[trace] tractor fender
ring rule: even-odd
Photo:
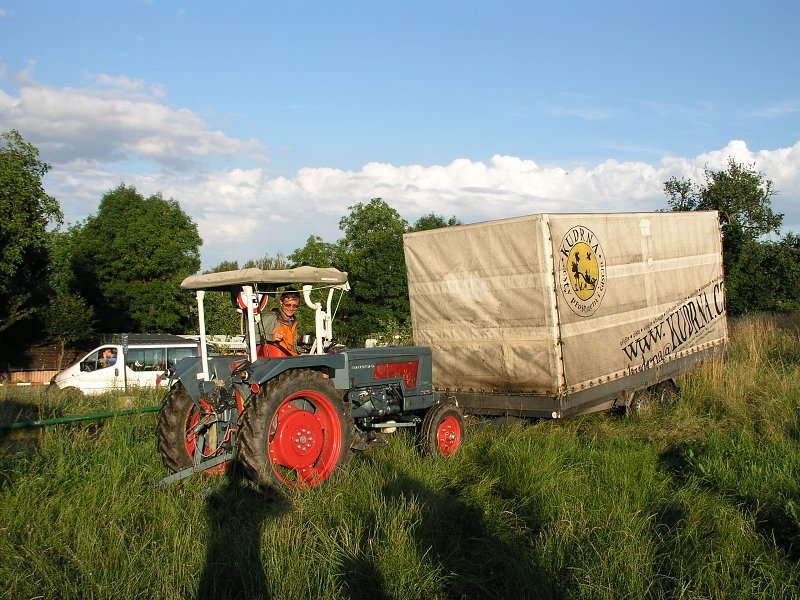
[[[249,370],[251,374],[250,381],[263,386],[286,371],[298,369],[310,369],[325,372],[330,378],[338,389],[349,389],[349,379],[347,375],[347,358],[345,354],[325,354],[323,355],[304,355],[281,358],[261,358],[250,365]]]
[[[175,382],[179,381],[183,382],[187,377],[194,378],[196,373],[200,372],[200,356],[191,356],[183,359],[177,363],[170,374],[169,384],[170,388]]]
[[[199,403],[200,395],[200,381],[199,376],[202,372],[201,357],[188,357],[178,362],[170,378],[169,383],[170,388],[177,382],[181,383],[195,403]],[[228,355],[224,356],[213,355],[208,358],[210,378],[226,381],[230,380],[232,364],[238,361],[247,360],[245,355]]]

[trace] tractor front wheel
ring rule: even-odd
[[[158,415],[156,433],[158,449],[161,454],[164,465],[173,473],[193,466],[193,459],[196,446],[197,434],[193,431],[202,414],[183,386],[179,382],[171,388],[165,397]],[[206,434],[207,439],[203,452],[203,457],[208,458],[221,452],[222,448],[214,448],[217,444],[208,443],[217,437],[216,424],[212,424]],[[230,461],[209,469],[209,473],[223,473]]]
[[[313,370],[291,370],[265,385],[256,399],[245,410],[239,435],[237,456],[249,478],[260,485],[270,485],[312,488],[322,484],[349,459],[353,426],[340,392],[328,378]]]
[[[456,404],[446,403],[436,405],[429,409],[423,420],[420,431],[420,443],[423,453],[448,457],[454,454],[460,446],[465,435],[464,420],[461,411]]]

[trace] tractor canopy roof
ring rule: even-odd
[[[321,268],[305,266],[295,268],[275,270],[266,270],[255,268],[251,268],[189,276],[183,280],[180,287],[185,290],[228,291],[233,286],[268,284],[268,287],[295,284],[322,284],[328,286],[342,285],[347,283],[347,273],[334,268]]]

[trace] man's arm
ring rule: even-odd
[[[257,331],[256,335],[257,343],[264,343],[268,341],[273,341],[273,333],[277,325],[277,317],[274,312],[270,311],[269,312],[262,314],[260,324],[256,327]]]

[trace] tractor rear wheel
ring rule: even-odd
[[[243,414],[238,440],[237,456],[249,478],[260,485],[268,485],[313,488],[323,483],[346,462],[350,455],[353,425],[340,390],[336,388],[331,380],[312,370],[292,370],[281,375],[264,386],[254,402],[250,402]]]
[[[195,404],[183,386],[178,382],[169,391],[162,402],[162,406],[158,414],[156,433],[158,448],[165,466],[174,473],[182,469],[192,467],[197,434],[192,431],[201,417],[201,412]],[[221,452],[222,448],[213,448],[218,445],[206,442],[203,453],[205,459]],[[209,473],[220,473],[224,472],[229,461],[205,471]],[[212,424],[206,437],[215,437],[216,431],[216,424]]]
[[[463,414],[456,404],[448,403],[435,405],[429,409],[424,418],[420,430],[420,445],[423,453],[431,455],[451,456],[457,451],[463,440],[465,433]]]

